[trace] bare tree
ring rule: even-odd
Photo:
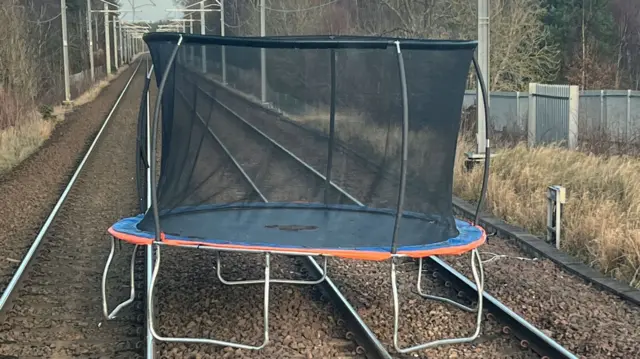
[[[490,38],[491,44],[491,74],[490,85],[493,90],[523,90],[529,81],[542,81],[555,75],[559,68],[558,53],[556,47],[548,43],[548,34],[541,19],[545,11],[539,0],[492,0],[491,5],[490,18],[491,24]],[[453,38],[472,39],[477,38],[477,15],[476,2],[465,0],[380,0],[369,5],[364,17],[360,17],[360,23],[364,31],[373,34],[392,34],[397,36],[427,38]]]
[[[612,7],[613,15],[616,21],[618,33],[618,42],[616,58],[615,88],[620,88],[625,85],[633,87],[634,85],[632,78],[635,68],[636,78],[638,72],[637,68],[640,67],[640,63],[636,60],[640,54],[640,3],[632,0],[613,0]],[[623,77],[629,80],[624,81]],[[624,85],[623,82],[628,82]]]

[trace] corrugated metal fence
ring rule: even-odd
[[[586,91],[579,91],[577,133],[578,140],[595,136],[607,136],[611,141],[630,142],[640,142],[640,91],[624,90],[590,90]],[[530,101],[528,92],[492,92],[490,96],[491,116],[491,124],[494,130],[500,133],[525,140],[529,137],[529,111]],[[536,125],[536,136],[541,141],[560,138],[568,140],[564,125],[554,123],[563,119],[549,118],[547,124],[558,131],[550,129],[545,130]],[[464,107],[466,108],[475,104],[475,90],[467,90],[465,94]],[[538,112],[541,111],[541,106],[554,106],[552,99],[543,101],[539,95],[537,105]],[[540,138],[541,132],[546,134]]]
[[[640,133],[640,91],[622,90],[603,90],[599,91],[587,91],[581,94],[580,103],[580,125],[596,134],[604,134],[614,141],[638,142]]]
[[[528,142],[531,147],[538,144],[564,142],[571,148],[575,148],[577,144],[578,133],[579,91],[578,86],[560,85],[554,85],[531,83],[529,87],[529,94],[528,98],[529,102],[528,121]]]

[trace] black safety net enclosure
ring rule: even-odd
[[[153,210],[148,210],[136,227],[143,232],[160,232],[179,238],[195,238],[235,243],[341,249],[374,248],[386,251],[442,243],[452,239],[465,240],[452,208],[453,173],[464,92],[476,45],[476,41],[416,40],[373,37],[310,36],[296,37],[224,37],[152,32],[144,37],[149,48],[159,89],[159,114],[148,108],[161,130],[160,167]]]

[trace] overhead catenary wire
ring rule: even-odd
[[[265,5],[265,9],[274,12],[291,13],[309,11],[314,10],[328,6],[336,3],[341,0],[333,0],[326,3],[321,4],[305,8],[293,9],[279,9],[271,8]]]
[[[321,4],[308,7],[304,8],[291,9],[277,8],[273,8],[266,5],[263,7],[268,11],[286,14],[293,13],[297,13],[316,10],[320,9],[339,2],[341,0],[333,0],[328,2]],[[238,23],[234,25],[227,23],[223,24],[228,28],[238,29],[243,27],[247,25],[252,19],[247,19],[242,21],[238,21]],[[207,31],[212,31],[215,29],[207,27]]]
[[[62,12],[59,13],[50,19],[44,20],[36,20],[38,21],[26,20],[26,21],[30,23],[41,24],[43,24],[51,22],[55,20],[61,16],[62,14]]]

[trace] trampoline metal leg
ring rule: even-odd
[[[421,283],[423,268],[423,258],[419,258],[419,263],[418,275],[417,284],[417,291],[419,295],[426,299],[434,300],[446,303],[456,307],[464,311],[471,312],[476,312],[478,309],[478,307],[472,308],[457,302],[449,298],[432,295],[427,294],[423,292],[422,288]],[[473,266],[473,261],[474,255],[472,251],[471,255],[472,261]]]
[[[394,311],[394,322],[393,341],[395,350],[403,354],[411,352],[435,347],[445,345],[458,344],[470,342],[476,339],[480,333],[482,317],[484,280],[484,274],[480,257],[477,249],[472,251],[471,255],[472,273],[477,288],[478,296],[478,302],[477,309],[473,312],[477,312],[475,330],[473,334],[468,337],[444,339],[437,340],[405,348],[400,348],[398,342],[398,334],[399,308],[395,260],[392,259],[391,268],[391,278],[393,295]]]
[[[220,252],[217,252],[217,263],[216,267],[217,275],[219,279],[223,284],[228,285],[241,285],[260,284],[265,283],[265,279],[249,280],[227,280],[222,277],[221,268],[222,267],[221,263]],[[306,285],[313,285],[318,284],[322,282],[326,279],[327,273],[327,258],[325,255],[323,265],[323,275],[319,279],[310,281],[302,280],[278,279],[269,279],[269,283],[281,283],[285,284]]]
[[[114,256],[115,248],[115,238],[111,237],[111,249],[103,272],[102,281],[102,293],[103,315],[109,320],[115,319],[118,312],[133,302],[135,298],[135,277],[134,273],[135,269],[135,257],[139,246],[135,244],[131,258],[130,271],[130,298],[121,303],[109,314],[108,308],[106,290],[106,282],[110,265]]]
[[[270,253],[265,253],[265,269],[264,290],[264,339],[261,345],[257,346],[246,345],[244,344],[204,338],[168,337],[162,337],[155,331],[154,324],[154,310],[152,305],[154,296],[155,284],[159,269],[161,256],[160,253],[160,246],[156,244],[156,257],[155,261],[149,289],[147,311],[147,318],[150,331],[154,339],[165,342],[189,343],[198,344],[209,344],[225,346],[242,349],[255,350],[259,350],[265,347],[269,341],[269,327],[268,323],[269,301],[270,267]]]

